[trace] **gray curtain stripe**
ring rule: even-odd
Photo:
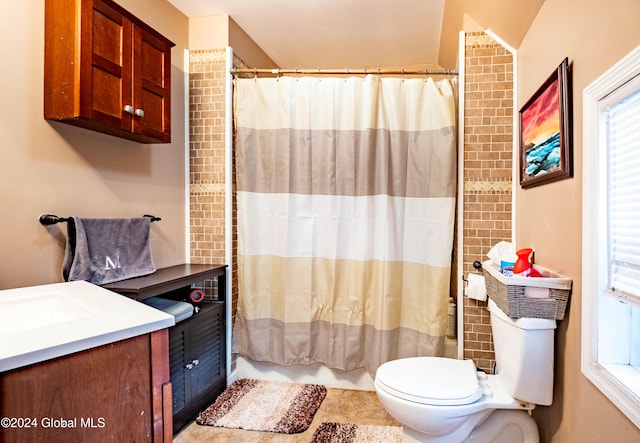
[[[354,196],[388,195],[395,197],[439,198],[455,196],[456,159],[455,150],[455,132],[453,127],[427,131],[390,131],[386,129],[371,129],[360,131],[278,129],[274,130],[262,130],[240,127],[235,134],[241,157],[238,162],[238,190],[247,192],[337,195]]]
[[[354,326],[323,321],[288,323],[269,318],[247,320],[241,315],[237,315],[234,325],[234,340],[232,352],[247,356],[256,361],[274,361],[274,357],[279,364],[285,365],[322,363],[331,368],[346,370],[357,368],[364,368],[374,375],[377,367],[387,361],[400,358],[430,355],[444,355],[445,340],[443,336],[433,336],[410,329],[402,327],[387,331],[377,330],[372,325]],[[235,334],[236,329],[243,330],[242,334]]]

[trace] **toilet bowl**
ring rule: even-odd
[[[472,435],[478,425],[486,423],[496,410],[520,410],[525,411],[535,408],[533,404],[516,400],[507,394],[501,385],[499,375],[488,375],[483,372],[478,372],[472,361],[435,357],[417,357],[397,360],[386,363],[378,369],[374,383],[378,398],[388,413],[405,425],[404,442],[454,443],[466,441],[473,442],[495,441],[500,425],[498,415],[484,427],[491,428],[491,432],[487,431],[483,433],[492,435],[492,440],[480,440],[480,432],[476,435]],[[530,425],[523,433],[535,430],[535,434],[522,440],[504,440],[509,442],[538,442],[537,428],[533,422],[533,430]],[[533,421],[526,412],[522,412],[526,418],[522,421]]]
[[[413,357],[389,361],[378,368],[374,382],[378,398],[388,413],[404,425],[403,442],[456,443],[463,442],[486,443],[539,443],[539,435],[535,422],[528,413],[537,404],[551,404],[553,384],[553,337],[556,321],[543,319],[510,319],[490,300],[489,305],[494,336],[497,374],[487,374],[478,370],[472,360],[460,360],[441,357]]]

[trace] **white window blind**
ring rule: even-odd
[[[608,211],[609,215],[608,246],[608,288],[616,295],[627,299],[635,304],[640,304],[640,92],[636,92],[617,102],[606,110],[607,116],[607,145],[609,150],[608,179]]]

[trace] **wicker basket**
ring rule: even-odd
[[[544,277],[508,277],[501,274],[498,267],[491,261],[485,261],[483,265],[483,272],[488,296],[510,317],[515,319],[524,317],[563,320],[566,307],[571,290],[572,280],[563,276],[536,265],[536,269],[542,273]]]

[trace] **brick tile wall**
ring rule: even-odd
[[[490,248],[501,240],[510,241],[512,225],[512,180],[513,122],[513,57],[507,50],[485,33],[468,33],[465,38],[464,121],[464,180],[463,271],[465,275],[475,271],[471,265],[475,260],[484,261]],[[464,298],[464,358],[472,358],[479,368],[489,371],[493,368],[494,354],[489,317],[485,302]]]
[[[238,276],[236,263],[237,251],[237,226],[235,188],[235,155],[232,160],[233,174],[232,193],[232,255],[234,263],[226,263],[225,246],[225,200],[226,196],[225,175],[225,128],[226,93],[225,89],[226,63],[226,49],[192,51],[190,52],[189,83],[190,94],[189,113],[190,142],[189,146],[190,164],[190,252],[191,262],[209,264],[225,263],[232,266],[231,288],[227,288],[232,297],[232,321],[234,320],[237,307]],[[236,56],[233,64],[237,67],[246,67],[242,60]],[[213,296],[218,291],[215,281],[210,287]],[[232,361],[232,370],[236,364]]]
[[[224,214],[225,184],[225,50],[212,50],[210,51],[192,51],[190,55],[190,72],[189,76],[190,98],[189,108],[190,132],[190,245],[192,262],[209,264],[225,262],[225,218]]]

